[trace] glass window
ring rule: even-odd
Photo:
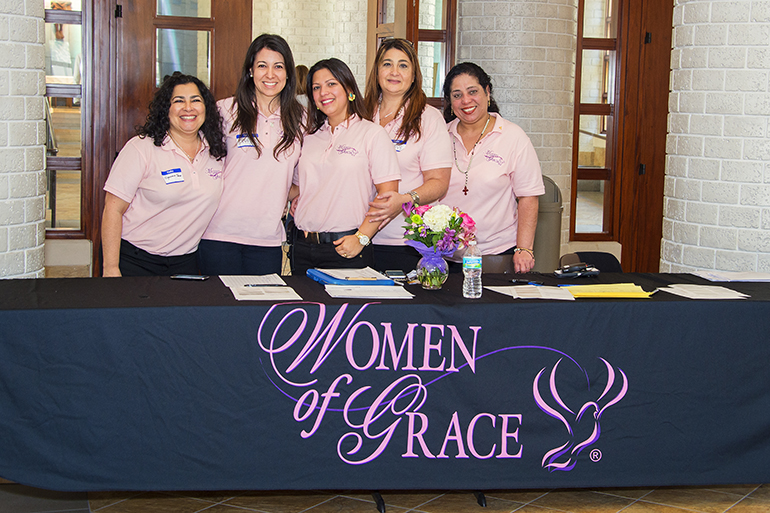
[[[583,32],[583,37],[592,38],[613,38],[617,37],[617,0],[585,0]]]
[[[44,5],[45,9],[63,10],[72,11],[82,11],[81,0],[45,0]]]
[[[211,18],[211,0],[158,0],[156,12],[158,15],[203,18]]]
[[[80,25],[74,25],[55,23],[45,23],[45,49],[46,83],[51,84],[81,84],[82,80],[82,31]]]
[[[81,170],[66,170],[46,169],[47,182],[46,199],[46,229],[58,229],[77,230],[81,228]]]
[[[382,10],[382,18],[380,22],[384,24],[390,23],[394,23],[395,17],[395,0],[381,0]]]
[[[578,142],[579,146],[578,151],[578,167],[603,168],[608,168],[606,151],[607,135],[606,137],[607,116],[581,115]]]
[[[443,21],[443,14],[444,4],[443,0],[420,0],[419,7],[419,29],[444,30]]]
[[[79,98],[53,98],[46,98],[46,124],[47,146],[47,156],[81,158],[81,110]]]
[[[445,43],[439,42],[428,42],[420,41],[417,47],[417,51],[423,78],[423,90],[428,97],[441,97],[442,93],[443,79],[448,71],[445,68],[446,57],[445,56]]]
[[[577,198],[575,212],[575,233],[600,233],[604,231],[603,228],[605,197],[605,192],[608,188],[607,184],[605,180],[577,180]]]
[[[580,91],[581,103],[598,104],[606,104],[614,102],[614,84],[612,79],[614,72],[615,52],[603,50],[583,50],[581,70],[581,82]]]
[[[157,33],[157,52],[156,87],[160,86],[164,77],[177,71],[197,77],[208,86],[210,85],[210,31],[193,30],[163,29],[158,28]]]

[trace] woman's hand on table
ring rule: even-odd
[[[337,253],[344,258],[354,258],[362,251],[364,247],[360,242],[356,235],[347,235],[333,242],[336,247]]]
[[[534,267],[535,263],[535,259],[529,252],[525,251],[520,251],[515,253],[513,257],[514,269],[515,273],[526,273],[531,271]]]

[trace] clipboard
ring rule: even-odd
[[[323,284],[342,285],[376,285],[391,286],[395,285],[394,280],[388,278],[368,268],[362,269],[347,269],[339,271],[351,272],[370,270],[369,274],[380,276],[382,278],[374,277],[364,277],[356,278],[355,275],[348,277],[335,277],[319,269],[308,269],[306,272],[307,276],[318,282]]]

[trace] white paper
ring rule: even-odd
[[[324,286],[326,291],[332,298],[347,298],[370,299],[410,299],[415,297],[403,287],[398,285],[387,287],[372,285],[374,286],[364,285],[336,285],[328,284]]]
[[[498,293],[510,296],[517,299],[543,299],[564,300],[575,301],[574,296],[567,290],[561,287],[526,285],[519,285],[517,286],[485,286],[484,288]]]
[[[672,284],[667,287],[657,289],[660,291],[666,292],[691,299],[744,299],[751,296],[720,286],[684,284]]]
[[[713,271],[699,270],[691,273],[693,274],[713,282],[770,282],[770,273],[752,272]]]
[[[367,267],[360,269],[323,269],[319,268],[318,270],[336,279],[357,280],[382,280],[389,279],[388,277],[369,267]]]
[[[262,275],[246,275],[242,276],[236,275],[219,276],[224,285],[228,287],[239,287],[248,286],[252,287],[270,285],[281,285],[286,286],[285,282],[278,274],[272,273],[274,274]]]

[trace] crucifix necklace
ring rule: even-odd
[[[469,162],[467,168],[463,171],[460,167],[459,163],[457,159],[455,137],[452,136],[453,152],[455,163],[459,171],[465,175],[465,183],[462,191],[466,196],[469,190],[468,187],[468,173],[471,167],[472,162],[476,147],[483,135],[487,128],[491,118],[491,115],[488,114],[487,120],[481,132],[470,153],[470,157]]]

